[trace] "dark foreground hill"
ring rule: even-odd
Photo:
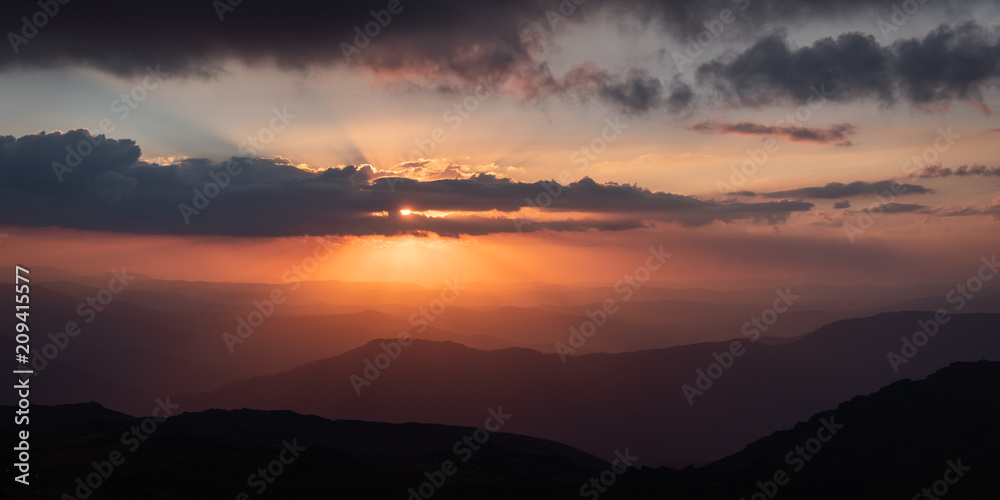
[[[0,489],[0,498],[27,499],[117,499],[140,500],[168,499],[333,498],[355,499],[408,497],[408,490],[434,492],[434,498],[556,498],[579,487],[580,482],[610,466],[601,460],[562,444],[513,434],[431,424],[397,424],[325,419],[286,411],[216,410],[176,415],[157,424],[152,418],[136,418],[107,409],[95,403],[32,407],[30,487],[23,487],[9,478]],[[500,431],[504,410],[495,408],[493,414],[484,408],[483,424]],[[12,449],[15,429],[5,419],[0,428],[5,449]],[[13,413],[12,407],[1,407],[5,413]]]
[[[760,439],[734,455],[701,468],[640,468],[615,475],[610,464],[555,442],[493,432],[479,450],[467,451],[454,443],[475,438],[475,429],[427,424],[390,424],[330,420],[283,411],[213,410],[171,417],[145,434],[143,421],[90,404],[33,408],[31,488],[5,481],[0,499],[81,498],[78,480],[95,484],[87,500],[118,499],[330,498],[347,499],[404,499],[429,478],[446,478],[442,486],[433,488],[433,498],[538,499],[602,498],[613,499],[736,499],[740,498],[815,499],[859,499],[914,498],[926,487],[932,498],[945,487],[947,499],[992,499],[1000,489],[1000,391],[1000,362],[956,363],[921,381],[899,381],[873,394],[857,397],[795,426]],[[3,446],[11,445],[12,425],[5,420],[0,426]],[[133,425],[144,433],[145,441],[121,440]],[[112,472],[106,462],[119,458]],[[594,487],[580,489],[591,480],[598,481]],[[442,467],[451,460],[455,469]]]
[[[625,498],[654,498],[659,491],[672,499],[749,499],[762,490],[776,492],[777,499],[848,499],[857,500],[897,498],[1000,499],[1000,432],[996,429],[1000,418],[1000,363],[982,361],[971,363],[956,363],[920,381],[901,380],[871,394],[854,398],[786,430],[776,432],[751,444],[738,453],[699,469],[641,469],[625,476],[620,489]],[[784,486],[775,484],[776,473],[784,472]]]

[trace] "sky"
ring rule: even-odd
[[[655,279],[673,281],[765,279],[837,284],[948,284],[964,278],[1000,246],[1000,165],[995,144],[1000,137],[1000,1],[851,0],[842,2],[758,0],[673,1],[669,0],[459,2],[394,0],[330,4],[302,1],[183,1],[128,10],[109,0],[46,7],[24,1],[0,18],[7,45],[0,48],[0,230],[0,258],[7,264],[24,261],[85,273],[103,272],[127,262],[140,272],[169,279],[271,282],[313,251],[320,239],[336,245],[335,257],[314,274],[315,279],[431,283],[457,275],[484,282],[612,282],[641,264],[649,246],[662,246],[676,257]]]

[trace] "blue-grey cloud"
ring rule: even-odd
[[[598,99],[633,113],[659,109],[682,114],[696,101],[690,82],[680,82],[640,67],[611,68],[574,75],[553,75],[545,50],[546,42],[559,28],[549,15],[556,12],[568,25],[600,20],[619,24],[637,20],[660,27],[664,41],[687,46],[727,9],[738,19],[725,28],[724,43],[743,43],[776,26],[828,19],[873,18],[889,9],[883,0],[819,1],[751,0],[631,0],[577,5],[569,0],[512,0],[501,2],[374,0],[335,2],[304,0],[242,2],[232,7],[227,1],[183,0],[126,5],[116,0],[91,0],[84,4],[56,2],[60,10],[40,28],[21,21],[40,12],[36,1],[8,8],[2,25],[12,50],[0,51],[0,70],[86,66],[121,76],[142,76],[152,66],[174,77],[214,77],[231,62],[296,71],[334,67],[359,68],[439,91],[471,91],[486,80],[504,90],[538,97],[560,92]],[[998,45],[981,25],[944,25],[922,38],[902,40],[885,47],[864,33],[847,33],[796,49],[780,34],[763,36],[735,57],[704,62],[696,71],[700,81],[737,105],[761,105],[785,98],[805,102],[811,85],[827,85],[836,101],[876,100],[886,104],[902,99],[919,104],[956,100],[978,100],[997,76]],[[989,2],[938,1],[921,7],[921,16],[936,18]]]
[[[771,198],[837,199],[859,196],[868,196],[879,195],[884,197],[934,193],[932,189],[920,185],[899,183],[893,180],[885,180],[874,182],[857,181],[849,183],[832,182],[823,186],[807,187],[779,191],[760,193],[745,191],[738,193],[743,196],[761,196]]]
[[[832,102],[874,102],[888,106],[900,101],[919,106],[930,106],[955,100],[980,102],[1000,78],[1000,41],[995,33],[971,21],[958,25],[943,24],[922,38],[901,39],[889,45],[880,44],[874,35],[856,32],[821,39],[806,47],[794,47],[784,34],[780,32],[763,37],[744,51],[702,65],[697,71],[698,82],[713,89],[723,101],[742,106],[769,105],[784,101],[803,103],[817,102],[817,89],[828,93],[823,97]]]
[[[303,170],[282,159],[234,158],[221,164],[204,159],[187,159],[164,165],[141,161],[141,151],[133,141],[106,139],[81,129],[64,133],[38,134],[21,137],[0,137],[0,226],[47,226],[137,233],[257,236],[400,234],[435,233],[450,236],[522,231],[612,231],[645,227],[657,223],[677,223],[688,227],[737,220],[781,223],[793,212],[809,210],[814,205],[802,202],[729,203],[655,191],[628,184],[598,183],[588,177],[565,185],[554,182],[525,183],[481,173],[470,178],[421,181],[396,177],[384,177],[369,166],[329,168],[319,172]],[[520,220],[519,210],[537,207],[561,215],[530,223]],[[415,211],[462,212],[449,217],[399,214],[403,208]]]

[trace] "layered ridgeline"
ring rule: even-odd
[[[270,410],[283,409],[326,417],[392,422],[418,422],[476,426],[484,409],[501,406],[515,416],[504,430],[562,442],[606,459],[628,446],[644,465],[682,466],[708,463],[740,450],[745,444],[857,395],[867,394],[902,378],[922,378],[955,361],[1000,360],[1000,315],[982,314],[954,315],[943,325],[934,323],[934,313],[902,312],[836,322],[789,343],[772,345],[741,340],[614,354],[592,354],[566,358],[519,348],[489,351],[473,349],[455,343],[406,340],[375,341],[347,353],[272,376],[258,377],[224,386],[211,392],[176,398],[185,410],[252,408]]]
[[[95,401],[116,410],[134,414],[145,412],[152,399],[208,391],[237,380],[283,372],[309,362],[341,355],[375,339],[390,338],[405,330],[415,339],[456,342],[477,349],[527,348],[552,353],[561,344],[581,354],[603,352],[619,353],[759,336],[766,342],[798,337],[834,321],[889,311],[927,310],[951,306],[934,286],[896,288],[807,286],[780,289],[792,304],[781,303],[780,320],[767,316],[768,307],[779,297],[775,288],[747,282],[756,288],[729,290],[671,288],[653,282],[623,296],[606,286],[456,284],[468,288],[443,311],[427,308],[442,296],[443,287],[385,283],[307,282],[296,279],[280,283],[218,283],[159,280],[120,267],[100,276],[79,276],[56,269],[32,269],[32,363],[38,404],[55,404]],[[1000,291],[984,290],[962,308],[963,313],[1000,313]],[[581,344],[569,336],[571,330],[598,331]],[[609,297],[616,300],[613,314],[600,313]],[[11,334],[0,332],[0,345],[14,342]],[[11,394],[0,394],[0,404],[12,404]]]
[[[609,463],[561,444],[503,432],[522,416],[506,409],[483,409],[479,429],[428,424],[392,424],[324,419],[285,411],[217,410],[179,414],[166,419],[132,417],[92,404],[33,407],[31,492],[5,497],[15,499],[155,499],[284,498],[403,499],[407,498],[476,499],[671,498],[685,499],[784,498],[839,499],[932,498],[943,494],[956,499],[991,498],[1000,487],[1000,434],[994,431],[1000,416],[1000,362],[954,363],[921,381],[898,381],[870,395],[859,396],[755,442],[735,454],[704,467],[681,469],[624,467],[639,451],[622,449]],[[9,421],[0,422],[5,447],[13,433]]]

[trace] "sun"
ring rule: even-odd
[[[406,215],[410,215],[412,212],[411,210],[407,209],[401,209],[400,212],[400,214],[406,216]]]

